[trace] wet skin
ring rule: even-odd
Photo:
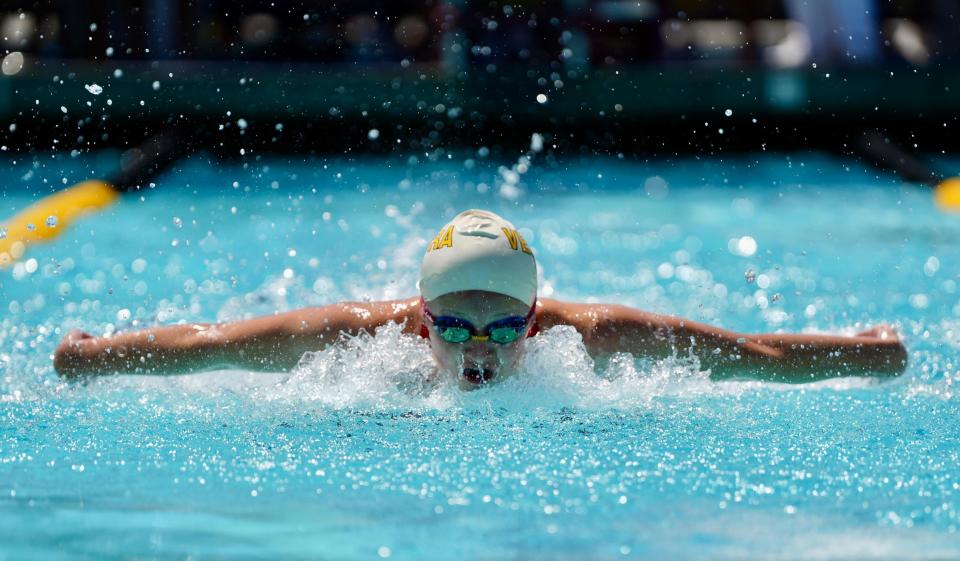
[[[798,334],[743,334],[673,316],[656,314],[616,304],[586,304],[539,299],[535,323],[541,331],[560,325],[571,326],[581,334],[585,348],[592,357],[621,351],[654,359],[695,354],[702,369],[710,369],[713,379],[745,378],[792,383],[810,382],[841,376],[898,376],[907,365],[907,350],[890,326],[878,326],[853,336]],[[56,373],[65,378],[117,373],[174,374],[222,368],[280,371],[294,368],[304,353],[336,344],[342,336],[370,332],[391,321],[403,325],[404,333],[420,334],[424,317],[418,296],[401,300],[363,303],[344,302],[227,323],[159,326],[97,338],[78,330],[66,335],[53,355]],[[457,377],[462,387],[473,388],[505,377],[515,369],[525,346],[524,337],[506,346],[487,341],[472,341],[462,344],[447,343],[434,333],[430,344],[440,371]],[[494,294],[478,291],[447,295],[428,304],[435,315],[457,315],[483,330],[492,321],[515,315],[524,316],[528,310],[522,302]]]
[[[523,351],[525,335],[510,344],[499,344],[492,341],[470,340],[460,344],[446,342],[439,336],[428,318],[422,317],[430,333],[430,345],[440,371],[457,377],[462,388],[470,389],[505,378],[514,371]],[[454,316],[468,321],[482,331],[490,323],[512,316],[525,317],[530,307],[520,301],[508,296],[481,291],[465,291],[444,295],[426,304],[434,316]],[[527,327],[528,332],[535,320],[531,319]]]

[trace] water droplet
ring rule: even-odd
[[[544,145],[544,139],[542,135],[538,133],[533,133],[531,137],[530,150],[534,152],[542,152]]]
[[[154,91],[158,91],[160,88],[160,82],[158,81],[154,81],[152,84],[152,88]]]
[[[544,104],[548,101],[548,97],[545,94],[541,93],[536,96],[537,103]]]
[[[380,131],[378,129],[374,128],[375,129],[370,129],[368,133],[368,139],[370,140],[374,140],[378,139],[380,135]]]
[[[727,109],[723,112],[726,117],[730,117],[733,115],[733,111],[731,109]]]
[[[756,277],[756,272],[752,269],[747,269],[747,270],[744,275],[745,280],[748,284],[752,284],[755,281]]]
[[[56,215],[51,215],[47,217],[45,222],[47,226],[51,228],[55,228],[56,227],[58,223],[58,219]]]
[[[95,84],[88,84],[84,86],[86,90],[90,93],[94,95],[98,95],[103,92],[103,88],[98,84],[94,83]]]
[[[66,114],[68,111],[66,107],[65,106],[61,106],[60,109],[62,112],[62,113]]]
[[[751,256],[755,254],[758,248],[756,240],[750,236],[742,236],[737,242],[737,252],[742,256]]]

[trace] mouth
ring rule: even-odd
[[[462,374],[463,378],[472,384],[479,385],[487,383],[495,377],[496,373],[493,369],[487,368],[478,368],[468,367],[463,369]]]

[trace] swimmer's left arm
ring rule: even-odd
[[[625,352],[656,358],[691,354],[697,357],[702,367],[710,370],[714,378],[748,377],[757,379],[786,382],[806,382],[841,376],[862,376],[869,375],[894,376],[904,372],[907,358],[906,351],[893,329],[883,326],[849,337],[826,335],[786,334],[742,334],[677,317],[655,314],[619,305],[573,304],[546,301],[539,316],[543,327],[561,323],[572,325],[580,331],[590,354]]]

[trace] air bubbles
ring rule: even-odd
[[[724,111],[724,115],[727,117],[731,117],[733,115],[733,111],[729,108]]]
[[[380,135],[380,131],[378,129],[374,128],[369,130],[367,134],[367,138],[372,141],[378,139]]]
[[[547,103],[548,99],[547,95],[543,93],[541,93],[536,96],[536,100],[539,104],[543,104]]]
[[[183,223],[182,222],[181,218],[175,216],[172,220],[173,225],[177,228],[182,228]]]
[[[2,63],[0,63],[0,69],[4,75],[10,76],[18,73],[22,70],[24,63],[24,57],[22,53],[18,51],[15,51],[8,54],[2,59]]]
[[[161,85],[160,81],[157,80],[153,81],[151,88],[152,86],[153,91],[157,91],[160,89]]]
[[[659,176],[653,176],[647,178],[644,183],[644,192],[650,197],[654,199],[662,199],[666,198],[669,192],[669,184],[665,179]]]
[[[87,91],[93,95],[98,95],[102,93],[103,89],[99,84],[94,83],[92,84],[87,84],[84,86]]]
[[[123,308],[117,312],[116,317],[118,321],[126,321],[130,319],[131,315],[131,311],[127,308]]]
[[[756,272],[752,269],[747,269],[744,274],[744,278],[747,283],[750,284],[754,283],[756,279]]]
[[[61,112],[65,114],[68,113],[68,110],[66,106],[60,106],[60,108]]]
[[[0,228],[0,240],[5,239],[7,236],[7,230],[3,228]]]
[[[755,239],[750,236],[745,236],[738,238],[731,238],[728,242],[728,250],[732,254],[744,257],[749,257],[754,255],[758,249],[758,245]]]
[[[248,122],[243,118],[239,118],[236,122],[237,126],[240,130],[246,130],[248,126]]]
[[[55,215],[51,215],[46,218],[45,222],[46,226],[50,228],[54,228],[57,226],[58,222],[58,217]]]

